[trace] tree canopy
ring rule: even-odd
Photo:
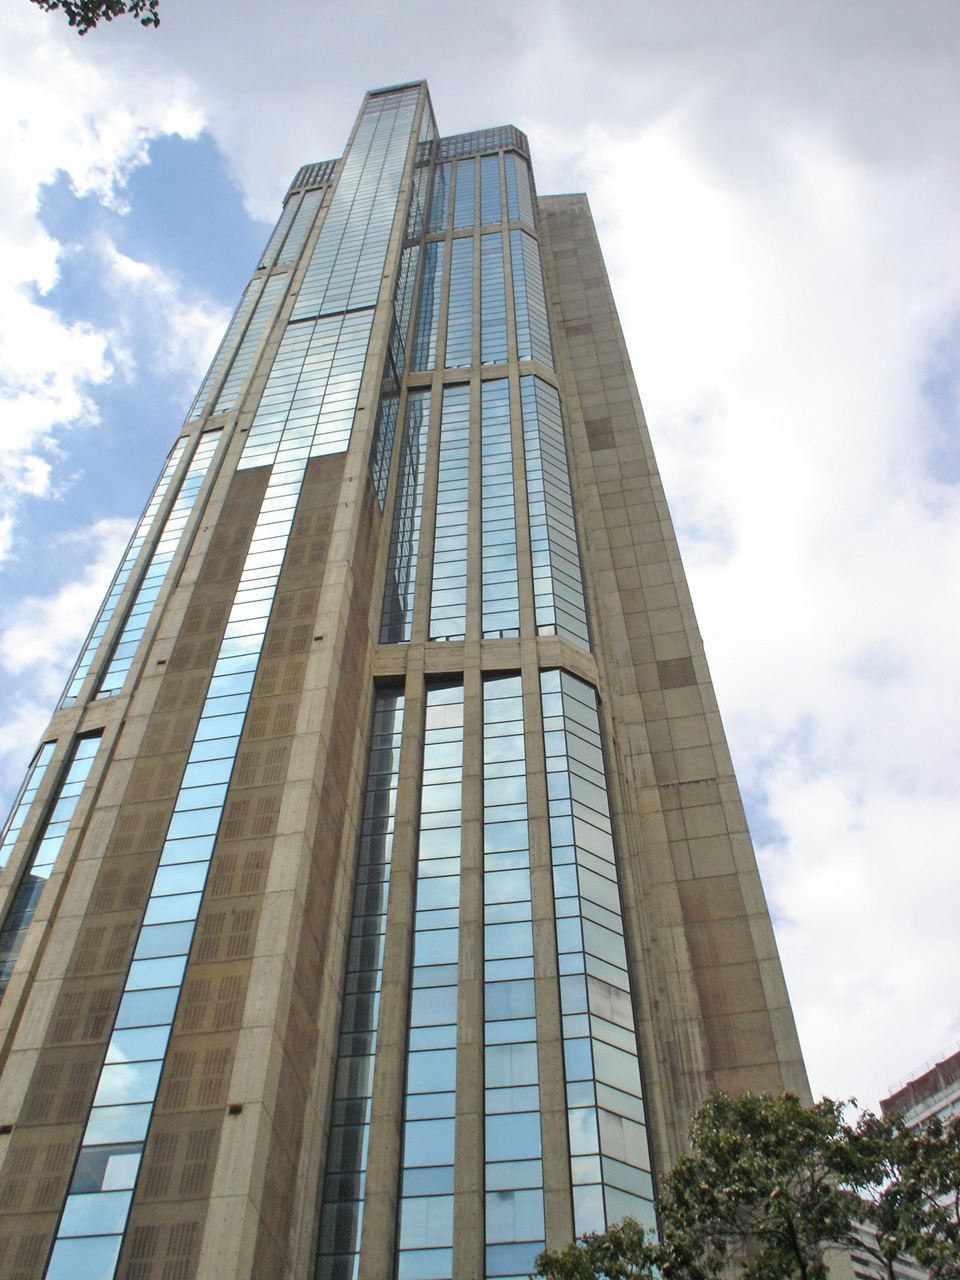
[[[928,1269],[933,1280],[960,1280],[960,1116],[945,1124],[936,1118],[918,1130],[909,1130],[899,1117],[878,1118],[867,1112],[853,1126],[844,1120],[847,1105],[826,1099],[807,1107],[794,1095],[742,1095],[734,1099],[716,1092],[701,1105],[693,1120],[690,1149],[661,1181],[658,1209],[662,1232],[658,1241],[630,1219],[559,1251],[547,1251],[538,1256],[535,1275],[545,1280],[677,1280],[721,1280],[735,1274],[741,1280],[826,1280],[829,1249],[854,1245],[872,1253],[889,1279],[893,1280],[895,1262],[907,1253]],[[872,1235],[861,1237],[859,1226],[873,1227]]]
[[[83,35],[96,26],[101,19],[108,22],[119,16],[126,14],[139,18],[141,25],[147,27],[159,27],[159,0],[31,0],[46,12],[62,9],[70,25],[77,28],[78,34]]]

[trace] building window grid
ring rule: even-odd
[[[306,193],[302,198],[302,202],[288,234],[285,239],[275,265],[278,267],[288,265],[296,261],[309,234],[322,201],[324,193],[320,188]]]
[[[376,695],[347,962],[343,1008],[319,1232],[317,1280],[354,1280],[358,1268],[380,996],[404,704],[403,692],[386,689]]]
[[[0,840],[0,868],[6,866],[34,799],[42,782],[43,777],[52,757],[56,744],[54,740],[43,743],[31,762],[13,805]]]
[[[465,516],[468,508],[470,433],[470,392],[467,384],[444,387],[442,400],[430,619],[430,640],[460,640],[465,638],[467,567],[467,531]]]
[[[431,233],[446,231],[449,209],[449,198],[452,181],[452,162],[448,161],[434,166],[432,192],[428,218],[427,231]]]
[[[480,226],[500,224],[502,220],[501,202],[500,153],[480,157]]]
[[[475,205],[477,164],[475,158],[456,161],[456,180],[454,192],[453,227],[454,231],[472,228],[475,223]]]
[[[507,310],[504,271],[503,240],[501,232],[497,231],[480,235],[480,290],[481,312],[480,322],[481,360],[482,364],[505,363],[508,357],[507,328]]]
[[[408,393],[403,434],[400,449],[399,474],[395,499],[382,612],[380,643],[409,642],[411,634],[423,499],[425,458],[429,428],[430,391],[414,390]]]
[[[454,239],[451,243],[451,252],[445,350],[445,368],[467,367],[472,363],[474,245],[473,235]]]
[[[258,297],[263,283],[263,277],[255,277],[247,286],[227,329],[188,414],[187,422],[192,423],[199,420],[207,402],[226,365],[227,360],[239,340]]]
[[[34,849],[10,901],[10,906],[0,932],[0,999],[5,993],[41,895],[55,864],[100,743],[102,732],[80,737],[73,746],[69,762],[51,799],[50,811],[39,832]],[[47,743],[42,747],[33,767],[21,804],[27,799],[28,790],[32,790],[31,802],[53,753],[55,743]],[[35,786],[31,781],[35,774],[37,780]]]
[[[274,315],[277,302],[288,281],[287,275],[281,274],[268,278],[216,401],[212,413],[217,414],[227,412],[235,407],[241,387],[250,370],[262,337]]]
[[[531,1272],[536,1254],[545,1247],[542,1157],[529,845],[522,689],[520,675],[485,678],[483,686],[483,775],[485,1222],[486,1276],[520,1280]]]
[[[97,698],[107,698],[119,693],[130,670],[133,660],[197,499],[200,489],[212,462],[222,431],[216,430],[202,434],[174,503],[168,515],[135,596],[97,692]]]
[[[272,233],[269,238],[258,265],[258,270],[272,266],[274,258],[285,239],[302,201],[302,196],[298,194],[288,198]]]
[[[399,405],[399,392],[386,392],[381,395],[378,407],[369,461],[373,481],[379,504],[382,510],[388,485],[394,437]]]
[[[634,1019],[623,932],[622,914],[605,779],[596,692],[590,685],[566,672],[551,670],[540,673],[551,843],[575,1235],[601,1230],[628,1214],[654,1232],[656,1225]]]
[[[550,369],[554,368],[539,247],[535,238],[524,231],[515,229],[510,232],[510,241],[514,307],[517,336],[518,356],[519,360],[535,360]]]
[[[186,450],[188,438],[183,436],[175,444],[149,502],[126,549],[124,556],[96,618],[62,696],[59,707],[67,707],[75,704],[103,637],[159,509],[170,487],[175,472]]]
[[[509,386],[506,378],[481,382],[481,568],[482,632],[484,637],[514,637],[520,634],[517,543]]]
[[[48,1264],[45,1280],[71,1280],[90,1269],[102,1280],[112,1280],[122,1241],[205,884],[291,528],[313,443],[314,427],[307,431],[289,419],[275,450],[275,458],[177,795],[83,1138],[77,1163]],[[330,373],[331,384],[354,386],[353,372],[341,378],[339,346]],[[352,420],[357,394],[349,404],[349,391],[337,397],[338,411]],[[351,372],[357,352],[349,345],[342,358]]]
[[[430,687],[426,693],[423,765],[414,926],[397,1261],[397,1280],[452,1280],[452,1263],[455,1147],[457,1002],[458,985],[461,810],[463,735],[463,686],[459,684]]]
[[[219,429],[202,434],[176,498],[164,524],[113,651],[97,692],[97,698],[111,697],[121,690],[159,594],[212,461],[222,433]]]
[[[287,325],[238,464],[238,470],[273,464],[283,441],[291,442],[294,437],[307,444],[310,457],[342,452],[348,447],[374,312],[370,309],[344,315],[319,317],[316,321]]]
[[[536,230],[531,178],[529,166],[521,157],[511,152],[507,152],[504,157],[505,171],[505,185],[507,204],[507,217],[510,222],[520,221],[532,231]]]
[[[367,103],[305,273],[291,317],[292,322],[376,305],[416,109],[416,99],[404,101],[400,95],[390,99],[369,99]]]
[[[538,634],[558,634],[586,647],[589,643],[582,578],[559,396],[555,388],[541,379],[528,375],[520,378],[520,388],[536,623]]]
[[[445,246],[442,241],[426,243],[423,250],[423,262],[411,361],[411,368],[416,371],[435,368],[440,300]]]

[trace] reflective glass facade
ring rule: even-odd
[[[0,998],[5,992],[41,895],[51,874],[100,743],[100,734],[91,734],[78,740],[74,746],[67,766],[52,799],[48,815],[38,833],[34,849],[18,883],[0,933]],[[53,753],[54,744],[48,743],[41,749],[21,801],[26,801],[36,776],[38,785]],[[14,813],[11,827],[15,825],[19,814],[19,807]]]
[[[462,639],[466,632],[467,530],[464,519],[469,493],[470,417],[470,391],[467,385],[446,386],[443,392],[440,434],[430,624],[430,639]]]
[[[401,1280],[435,1280],[452,1274],[456,1095],[463,708],[462,685],[428,689],[423,737],[423,767],[416,874],[414,933],[404,1114],[397,1273]]]
[[[179,544],[220,440],[219,430],[202,433],[174,503],[168,515],[111,656],[97,693],[98,697],[105,698],[117,693],[122,687]]]
[[[410,641],[423,503],[424,472],[430,415],[429,410],[430,400],[429,391],[409,392],[400,455],[399,470],[384,594],[380,641],[386,643]]]
[[[94,658],[123,591],[126,586],[154,520],[170,488],[174,475],[185,452],[188,440],[184,437],[177,441],[169,457],[153,494],[128,546],[72,673],[61,701],[61,706],[69,706],[74,704],[88,675]]]
[[[404,703],[404,696],[393,689],[379,692],[375,704],[346,973],[335,1090],[319,1231],[317,1280],[352,1280],[357,1271],[369,1137],[370,1111],[384,955],[384,945]]]
[[[516,521],[515,515],[511,420],[508,383],[505,378],[481,383],[481,549],[482,634],[488,638],[520,635]]]
[[[584,197],[536,197],[526,138],[510,125],[440,138],[423,82],[367,94],[342,157],[303,165],[103,604],[0,840],[0,1267],[15,1280],[254,1280],[285,1275],[328,1280],[521,1280],[537,1254],[630,1213],[653,1229],[653,1176],[682,1152],[691,1105],[713,1087],[804,1091],[802,1066],[681,565]]]
[[[656,1226],[630,981],[595,690],[568,672],[546,671],[541,676],[543,723],[547,773],[571,1167],[576,1232],[598,1231],[628,1214],[652,1230]]]
[[[483,685],[483,769],[485,1244],[486,1276],[529,1276],[537,1253],[545,1247],[539,1077],[522,684],[520,676],[487,678]]]

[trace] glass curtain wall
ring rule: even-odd
[[[483,685],[483,789],[485,1165],[486,1276],[521,1279],[530,1275],[536,1254],[545,1247],[538,1055],[535,1004],[529,841],[527,817],[523,708],[521,678],[517,676],[487,678]]]
[[[324,1184],[319,1243],[317,1280],[354,1280],[357,1271],[369,1135],[370,1113],[383,963],[383,955],[404,704],[402,692],[382,689],[376,696],[349,946],[334,1101]]]
[[[465,519],[468,503],[470,413],[470,391],[468,385],[445,386],[442,400],[433,573],[430,620],[430,639],[464,639],[466,622],[467,534]]]
[[[0,933],[0,999],[8,986],[27,931],[33,919],[39,899],[52,871],[103,735],[99,732],[78,739],[60,783],[51,801],[51,810],[37,840],[35,849],[22,875]],[[53,753],[53,743],[43,746],[37,759],[36,774],[38,782]]]
[[[460,684],[428,688],[426,696],[423,773],[417,865],[412,978],[405,1096],[398,1257],[398,1280],[449,1280],[452,1276],[456,1087],[457,997],[459,938],[461,806],[463,737],[463,688]]]
[[[64,707],[74,705],[91,667],[94,657],[148,535],[150,528],[169,489],[175,472],[184,454],[188,441],[186,436],[176,442],[164,468],[159,481],[129,544],[68,682],[60,706]]]
[[[550,823],[575,1232],[599,1231],[629,1214],[651,1230],[656,1228],[635,1026],[623,932],[622,911],[605,778],[596,693],[590,685],[566,672],[554,670],[540,673]]]
[[[121,690],[177,549],[222,435],[222,431],[216,430],[202,434],[176,499],[168,515],[115,647],[97,693],[98,698],[110,697]]]

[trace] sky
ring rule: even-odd
[[[672,512],[758,854],[813,1090],[875,1107],[890,1086],[960,1040],[960,645],[960,170],[960,5],[948,0],[486,0],[464,7],[442,0],[284,0],[161,0],[159,31],[121,19],[82,38],[25,0],[0,0],[0,792],[7,811],[130,533],[299,165],[340,155],[365,89],[426,76],[443,134],[513,122],[529,135],[540,192],[588,192]]]

